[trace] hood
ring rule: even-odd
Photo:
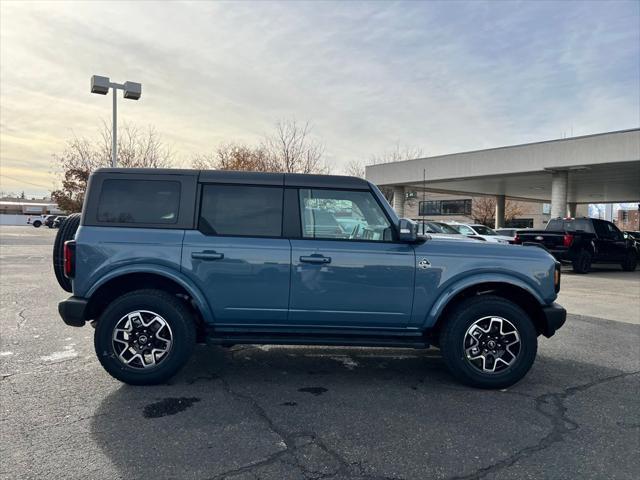
[[[495,257],[496,262],[509,261],[509,258],[513,258],[537,260],[541,260],[555,264],[555,260],[552,255],[545,250],[541,248],[533,246],[528,246],[482,241],[467,238],[463,241],[431,235],[423,244],[416,245],[415,250],[417,255],[423,254],[427,255],[435,253],[446,255],[454,255],[462,260],[466,257],[470,259],[472,258],[485,257],[488,259]]]

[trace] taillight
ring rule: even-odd
[[[73,278],[75,273],[75,250],[76,244],[74,240],[69,240],[64,243],[64,273],[67,278]]]
[[[570,234],[565,234],[563,238],[563,244],[565,247],[569,247],[572,245],[574,238],[574,236]]]
[[[513,243],[516,244],[521,244],[522,242],[522,241],[518,234],[516,234],[513,240]]]
[[[560,289],[561,275],[561,264],[557,261],[555,265],[554,276],[554,282],[555,292],[558,293]]]

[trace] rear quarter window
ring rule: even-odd
[[[149,180],[130,180],[108,179],[103,182],[98,203],[96,219],[101,223],[128,224],[175,224],[178,220],[180,202],[181,184],[177,181]]]

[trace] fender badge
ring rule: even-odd
[[[419,268],[424,269],[426,269],[430,267],[431,265],[427,258],[422,258],[418,263]]]

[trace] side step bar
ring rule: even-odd
[[[298,345],[354,346],[410,348],[423,349],[429,347],[429,343],[424,337],[405,336],[351,335],[294,334],[280,334],[268,333],[260,334],[255,332],[245,333],[210,332],[206,339],[207,343],[226,346],[238,344]]]

